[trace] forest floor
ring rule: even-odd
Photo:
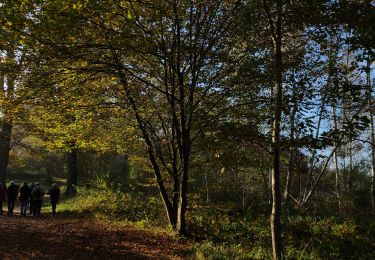
[[[20,259],[103,259],[107,260],[112,259],[180,259],[187,258],[191,249],[191,245],[186,242],[177,240],[177,238],[166,232],[141,229],[130,227],[120,227],[113,225],[106,224],[96,220],[87,219],[61,215],[53,216],[45,214],[39,218],[35,218],[31,216],[21,217],[18,212],[11,216],[4,215],[0,216],[0,259],[7,259],[11,260]]]

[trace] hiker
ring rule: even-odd
[[[52,186],[52,187],[47,193],[47,195],[50,195],[50,200],[52,207],[52,214],[55,215],[56,213],[56,206],[59,200],[60,194],[60,189],[56,183],[55,182]]]
[[[26,216],[27,208],[28,208],[29,200],[31,196],[31,189],[28,185],[27,182],[24,182],[20,189],[20,194],[19,198],[21,206],[21,216]]]
[[[0,215],[4,214],[3,213],[3,202],[5,202],[6,187],[2,185],[4,184],[0,183]]]
[[[39,217],[41,212],[41,208],[43,200],[43,197],[45,193],[40,184],[38,183],[36,183],[34,188],[33,189],[31,194],[33,201],[33,216],[35,217]]]
[[[11,181],[9,186],[7,190],[8,202],[8,215],[13,215],[13,213],[15,201],[18,195],[19,189],[18,185],[13,181]]]
[[[32,196],[30,196],[29,201],[29,214],[32,214],[33,212],[33,200]],[[31,191],[34,189],[35,185],[34,181],[33,183],[32,181],[30,188]]]

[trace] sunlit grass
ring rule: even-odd
[[[306,215],[301,216],[288,217],[283,229],[284,251],[284,258],[289,259],[318,259],[322,258],[337,259],[349,258],[362,259],[375,259],[375,228],[374,220],[349,217],[328,216],[320,217]],[[260,214],[246,217],[231,217],[223,213],[222,209],[194,207],[188,214],[189,232],[199,240],[195,240],[192,254],[194,259],[271,259],[271,252],[269,222],[269,216]],[[138,229],[146,229],[151,232],[162,232],[173,233],[168,227],[161,202],[158,198],[148,198],[140,194],[124,193],[107,189],[100,190],[96,189],[79,189],[76,197],[63,200],[58,206],[58,214],[68,217],[77,218],[88,218],[93,219],[105,225],[120,227],[132,227]],[[51,213],[51,207],[47,203],[43,208],[43,213]]]

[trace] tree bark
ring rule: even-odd
[[[291,185],[291,181],[294,165],[294,147],[290,147],[288,162],[288,167],[286,179],[285,189],[284,193],[284,197],[285,205],[288,205],[289,201],[290,189]],[[294,116],[291,116],[291,123],[293,121],[291,124],[290,139],[291,141],[294,140],[294,120]]]
[[[284,197],[285,201],[285,205],[288,205],[289,201],[290,190],[292,174],[293,174],[294,165],[295,149],[293,146],[293,142],[295,139],[295,118],[297,111],[298,107],[297,100],[296,86],[292,86],[293,90],[292,99],[292,110],[290,114],[290,133],[289,137],[291,144],[290,148],[289,149],[289,157],[288,161],[289,161],[285,188]]]
[[[186,215],[187,203],[188,183],[189,163],[189,159],[190,155],[189,148],[185,148],[186,150],[183,156],[184,156],[183,160],[184,160],[182,179],[181,184],[181,188],[179,204],[178,213],[177,226],[177,230],[180,235],[184,235],[186,232]]]
[[[275,75],[274,90],[275,98],[274,115],[272,129],[272,141],[271,145],[272,159],[272,210],[270,219],[272,240],[272,244],[273,258],[277,260],[282,259],[282,248],[281,225],[281,202],[280,179],[280,128],[282,108],[282,49],[282,0],[276,0],[276,22],[274,23],[273,19],[266,1],[264,3],[270,26],[274,45],[274,71]]]
[[[8,107],[10,103],[3,105],[2,117],[0,117],[0,176],[0,180],[4,185],[6,181],[7,171],[9,161],[9,157],[10,147],[12,128],[12,120],[10,112]],[[14,97],[15,76],[12,72],[6,75],[0,73],[0,91],[3,92],[6,102],[10,102]],[[13,49],[9,49],[11,50],[7,50],[7,60],[11,63],[15,63],[15,54]],[[5,90],[5,76],[7,79],[7,87]]]
[[[368,93],[369,113],[370,117],[371,137],[371,166],[372,164],[371,171],[371,201],[372,211],[375,212],[375,131],[373,115],[373,99],[372,95],[373,91],[372,92],[371,77],[371,68],[370,70],[371,61],[367,60],[367,77]]]
[[[124,74],[120,70],[118,76],[123,86],[124,91],[132,109],[134,113],[140,130],[147,146],[147,151],[154,173],[155,180],[158,186],[160,195],[164,204],[166,211],[168,220],[173,229],[177,228],[176,227],[176,216],[174,212],[173,206],[168,196],[160,170],[155,154],[151,139],[144,122],[141,117],[137,106],[135,101],[129,89],[128,81]],[[120,63],[118,60],[117,62],[119,65]]]
[[[4,184],[5,184],[6,180],[7,173],[7,169],[9,162],[10,143],[11,139],[11,134],[12,126],[10,123],[6,122],[2,121],[4,122],[1,122],[0,143],[0,182]]]
[[[334,152],[333,157],[335,168],[335,180],[336,196],[339,209],[341,212],[341,206],[340,187],[339,177],[340,173],[338,163],[337,149],[335,149]],[[333,122],[334,126],[334,130],[337,130],[337,125],[336,106],[334,102],[332,104]],[[337,144],[335,141],[334,145],[337,146]]]

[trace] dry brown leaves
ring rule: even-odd
[[[6,216],[4,215],[0,217],[0,259],[107,259],[181,259],[186,257],[191,246],[187,243],[179,242],[167,233],[158,233],[144,230],[140,230],[129,227],[123,228],[101,224],[99,221],[69,218],[60,216],[55,217],[45,216],[40,218],[13,216]]]

